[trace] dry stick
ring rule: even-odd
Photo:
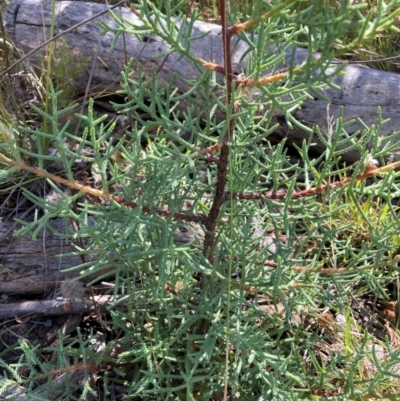
[[[269,75],[263,76],[258,79],[238,78],[235,74],[231,73],[229,76],[236,84],[249,88],[259,87],[273,83],[281,81],[288,78],[290,72],[286,69],[278,71],[273,75]],[[225,75],[226,75],[224,66],[206,61],[200,58],[196,58],[196,61],[205,68],[211,71]],[[305,68],[300,65],[294,68],[291,72],[293,74],[298,74]]]
[[[0,153],[0,162],[16,167],[20,169],[59,183],[82,192],[88,194],[107,200],[112,200],[119,204],[132,208],[136,208],[140,206],[135,201],[128,201],[118,196],[106,193],[101,191],[78,183],[74,181],[70,181],[21,162],[17,162],[12,160]],[[162,210],[151,210],[150,208],[143,206],[142,211],[147,214],[151,213],[155,213],[163,217],[171,217],[175,220],[180,220],[190,222],[196,222],[205,224],[209,217],[202,215],[190,215],[183,213],[175,213],[171,215],[170,211]],[[258,200],[262,198],[267,198],[277,200],[284,200],[287,194],[273,194],[251,193],[248,194],[224,192],[222,198],[223,202],[232,199],[237,199]],[[328,189],[345,186],[353,179],[347,177],[346,179],[318,187],[296,192],[291,195],[292,200],[321,193]],[[374,177],[375,175],[386,172],[400,167],[400,160],[388,165],[360,174],[355,177],[355,181],[363,180]]]
[[[4,56],[3,58],[5,62],[6,69],[9,70],[9,79],[5,81],[4,85],[5,85],[7,91],[6,94],[1,94],[0,99],[4,105],[4,96],[9,96],[10,101],[14,112],[18,120],[24,121],[23,116],[21,119],[21,114],[22,114],[20,109],[17,105],[16,100],[14,95],[6,95],[9,94],[13,94],[11,82],[11,71],[10,65],[8,45],[7,40],[7,36],[4,25],[3,17],[0,11],[0,25],[1,33],[3,40],[3,48]]]
[[[368,64],[375,63],[392,61],[400,58],[400,54],[395,56],[382,58],[365,60],[334,60],[330,62],[333,64]]]
[[[132,201],[128,201],[118,196],[106,193],[101,191],[78,183],[74,181],[70,181],[21,162],[17,162],[12,160],[0,153],[0,162],[16,167],[20,169],[59,183],[82,192],[88,194],[107,200],[112,200],[119,204],[132,208],[139,207],[138,203]],[[142,211],[147,214],[151,213],[155,213],[163,217],[171,217],[175,220],[180,220],[190,222],[196,222],[206,224],[209,218],[203,215],[190,215],[183,213],[175,213],[171,215],[170,211],[162,210],[151,210],[150,208],[143,206]],[[288,195],[284,193],[273,194],[253,193],[246,194],[238,193],[224,192],[221,201],[224,202],[231,199],[237,199],[258,200],[263,198],[267,198],[277,200],[283,200]],[[318,187],[296,192],[291,195],[291,199],[296,199],[315,195],[336,187],[342,187],[350,182],[353,178],[346,178],[346,179]],[[388,165],[360,174],[355,177],[355,181],[364,180],[400,167],[400,160]]]
[[[383,267],[387,266],[387,261],[385,261],[380,263],[370,264],[357,267],[347,268],[348,267],[330,268],[326,268],[322,266],[317,267],[313,268],[302,266],[295,266],[291,267],[292,270],[299,273],[312,274],[318,274],[322,276],[335,276],[339,275],[357,273],[357,272],[373,268]],[[234,288],[240,289],[250,294],[263,293],[263,290],[246,284],[236,282],[232,284]],[[282,290],[286,289],[303,287],[309,285],[302,283],[292,283],[279,288]],[[277,263],[273,261],[267,261],[261,265],[268,267],[273,268],[279,267]],[[254,263],[259,265],[262,263]]]
[[[295,192],[291,195],[291,199],[297,199],[315,195],[325,192],[328,188],[333,189],[337,187],[343,187],[354,179],[349,177],[342,180],[333,182],[328,184]],[[259,193],[236,193],[226,192],[224,195],[224,200],[225,202],[231,199],[258,200],[266,198],[274,200],[283,200],[287,197],[286,193],[267,194]],[[374,177],[375,175],[389,171],[394,169],[400,167],[400,161],[397,161],[382,167],[378,168],[359,174],[354,178],[355,181],[359,181]]]
[[[40,45],[31,51],[0,73],[0,78],[2,77],[10,71],[16,66],[28,58],[37,51],[44,47],[50,43],[60,38],[68,33],[89,22],[107,13],[111,10],[120,6],[127,2],[124,0],[116,4],[103,11],[98,13],[87,19],[67,29],[61,33],[51,38]]]
[[[7,37],[4,26],[3,19],[3,18],[0,12],[0,26],[1,32],[3,39],[3,45],[4,57],[5,63],[7,68],[9,68],[9,54],[7,46]]]
[[[274,7],[269,11],[257,18],[252,19],[248,20],[243,23],[233,25],[228,29],[228,33],[231,37],[236,34],[242,31],[249,30],[249,29],[258,25],[264,21],[276,15],[285,8],[289,5],[298,1],[299,0],[287,0],[279,5]]]
[[[101,36],[100,36],[94,52],[93,61],[85,91],[80,113],[82,114],[84,113],[84,109],[88,102],[87,98],[89,97],[89,92],[91,88],[91,83],[93,76],[94,70],[97,62],[99,49],[100,47],[101,40]],[[127,57],[125,35],[124,31],[122,34],[124,54],[125,64],[126,66],[128,62]],[[75,134],[77,137],[79,132],[81,121],[82,120],[79,120],[77,126],[75,130]],[[107,0],[106,1],[106,6],[109,6]],[[106,89],[101,92],[106,92],[107,87]],[[122,18],[122,12],[121,14],[121,20]],[[115,83],[118,79],[114,81]]]
[[[4,155],[0,153],[0,162],[16,167],[21,170],[27,171],[34,174],[45,178],[82,192],[88,194],[107,200],[112,200],[119,204],[123,205],[130,208],[136,208],[140,207],[135,201],[128,201],[118,196],[103,192],[99,190],[80,184],[75,181],[70,181],[57,176],[37,168],[29,166],[25,163],[13,161]],[[180,220],[190,222],[195,222],[200,223],[205,221],[206,217],[203,215],[198,215],[194,216],[183,213],[177,213],[171,214],[171,212],[164,210],[152,210],[145,206],[141,207],[142,212],[147,214],[151,213],[155,213],[163,217],[171,217],[175,220]]]
[[[84,113],[85,107],[88,103],[88,99],[91,86],[91,82],[93,77],[94,70],[97,63],[98,55],[99,50],[101,41],[101,37],[99,37],[94,51],[92,64],[84,94],[83,100],[80,111],[80,115]],[[75,129],[75,136],[78,136],[81,124],[81,119],[79,119],[77,125]]]

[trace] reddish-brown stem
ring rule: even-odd
[[[224,192],[226,181],[226,174],[228,162],[229,148],[225,141],[221,148],[221,157],[219,158],[207,153],[206,156],[210,162],[214,162],[218,164],[218,178],[215,196],[213,205],[208,216],[200,215],[190,215],[183,213],[172,213],[166,210],[153,210],[145,206],[141,208],[143,213],[155,213],[163,217],[171,217],[175,220],[179,220],[191,222],[203,223],[208,230],[212,233],[215,228],[219,213],[223,203],[232,199],[258,200],[264,198],[279,200],[284,200],[287,196],[285,191],[279,192],[275,194],[261,193],[240,193]],[[4,163],[45,178],[81,192],[97,197],[108,200],[112,200],[118,203],[131,208],[135,208],[139,207],[138,203],[126,200],[118,196],[107,193],[78,183],[74,181],[70,181],[55,175],[23,163],[14,161],[0,153],[0,163]],[[342,180],[318,187],[311,188],[293,193],[290,199],[296,199],[315,195],[323,192],[330,188],[342,187],[353,180],[349,177]],[[389,171],[400,168],[400,160],[382,167],[367,171],[357,175],[354,179],[356,181],[364,180]],[[213,235],[211,241],[206,234],[204,251],[213,245]]]
[[[198,223],[207,221],[206,217],[202,215],[191,215],[183,213],[172,213],[166,210],[153,210],[147,207],[143,206],[141,209],[143,213],[147,214],[154,213],[160,216],[165,217],[172,217],[173,220],[178,220],[182,221]],[[140,205],[133,201],[128,201],[120,197],[113,195],[109,197],[117,203],[125,206],[131,208],[136,208]]]
[[[232,89],[233,73],[232,74],[231,41],[232,36],[228,30],[228,26],[226,8],[226,0],[219,0],[222,31],[224,55],[224,68],[226,87],[226,100],[228,125],[226,134],[222,140],[221,151],[218,164],[216,189],[212,205],[208,216],[205,223],[206,230],[203,249],[204,254],[208,256],[210,261],[212,260],[212,250],[215,240],[215,230],[224,200],[225,189],[227,180],[227,169],[229,157],[229,147],[227,143],[231,138],[231,133],[233,132],[234,122],[230,115],[230,106],[232,97],[231,93]]]
[[[106,193],[97,189],[83,185],[75,181],[71,181],[47,172],[43,170],[28,165],[24,163],[15,161],[10,159],[1,153],[0,154],[0,163],[4,163],[16,167],[21,170],[29,172],[66,186],[75,190],[81,192],[107,200],[112,200],[119,204],[132,208],[140,207],[137,202],[126,200],[123,198],[112,194]],[[143,213],[149,214],[150,213],[155,213],[163,217],[171,217],[175,220],[180,220],[190,222],[204,222],[208,219],[203,215],[191,215],[183,213],[172,213],[166,210],[158,209],[160,210],[153,210],[145,206],[144,205],[141,209]],[[222,192],[221,199],[223,196]]]
[[[221,207],[224,202],[224,198],[226,182],[226,176],[228,161],[229,152],[229,148],[227,144],[223,143],[221,150],[220,159],[218,164],[216,189],[212,206],[209,214],[206,220],[205,225],[206,231],[203,250],[205,255],[209,254],[215,240],[214,233]]]
[[[300,191],[295,192],[289,197],[292,199],[297,199],[315,195],[324,192],[328,189],[333,189],[337,187],[342,187],[349,183],[352,179],[351,177],[347,177],[342,180],[333,182],[329,184],[311,188]],[[226,192],[224,195],[224,200],[225,202],[231,199],[260,200],[258,199],[266,198],[276,200],[284,200],[287,196],[286,191],[282,191],[275,194],[257,193],[236,193]],[[378,172],[388,171],[387,165],[385,167],[372,170],[363,173],[356,176],[355,179],[357,181],[363,180],[374,177]]]

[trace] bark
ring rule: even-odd
[[[67,243],[58,233],[66,233],[66,228],[62,219],[50,221],[50,228],[40,232],[36,240],[32,240],[30,236],[13,237],[14,223],[1,223],[0,228],[0,237],[6,236],[0,243],[0,255],[2,262],[0,269],[0,294],[6,295],[29,294],[37,294],[52,291],[65,281],[69,281],[79,276],[79,270],[64,272],[63,270],[82,264],[83,260],[78,256],[65,256],[75,250],[71,242]],[[86,282],[105,272],[104,270],[82,280]]]
[[[139,64],[147,77],[151,75],[152,71],[158,71],[161,79],[177,88],[179,93],[184,93],[192,88],[187,80],[196,79],[200,73],[190,60],[183,58],[176,52],[166,57],[159,57],[161,53],[170,51],[170,45],[159,37],[147,34],[130,35],[126,34],[114,43],[114,36],[111,32],[101,36],[100,20],[112,27],[118,27],[110,15],[105,14],[65,35],[55,43],[59,52],[65,52],[65,45],[69,48],[73,59],[70,64],[74,71],[74,82],[78,91],[84,91],[89,84],[91,92],[107,89],[112,92],[120,88],[120,72],[128,59],[133,58],[132,78],[135,79]],[[335,137],[335,122],[343,105],[344,121],[356,120],[346,127],[347,134],[351,134],[365,129],[359,118],[368,126],[379,123],[377,108],[381,107],[383,119],[390,118],[390,122],[384,125],[380,130],[379,134],[382,138],[400,130],[400,104],[396,101],[400,88],[400,75],[375,70],[359,65],[347,65],[344,69],[344,75],[333,78],[333,82],[341,87],[340,91],[327,87],[322,94],[330,101],[325,101],[322,96],[314,96],[304,102],[301,108],[293,112],[293,116],[304,125],[312,128],[319,124],[323,136],[329,140]],[[40,0],[12,0],[5,17],[7,32],[18,47],[26,53],[35,48],[49,38],[51,15],[51,3]],[[190,42],[190,50],[193,55],[205,60],[223,64],[221,29],[218,25],[197,21],[194,25],[192,36],[206,35]],[[77,23],[89,18],[105,9],[103,4],[63,1],[56,4],[56,34],[64,31]],[[276,110],[272,123],[280,124],[270,139],[277,141],[284,139],[299,146],[310,137],[309,133],[299,127],[290,128],[280,110]],[[244,56],[248,49],[247,44],[240,40],[233,48],[233,68],[236,73],[246,72],[248,55]],[[350,142],[341,144],[343,160],[349,163],[357,162],[363,149],[347,149]],[[137,28],[143,24],[129,8],[122,8],[113,11]],[[30,60],[40,72],[45,59],[46,47],[31,56]],[[194,92],[191,101],[199,113],[204,113],[204,100]],[[321,152],[325,150],[324,141],[314,134],[312,140],[314,151]],[[298,48],[295,55],[295,63],[298,64],[307,57],[307,50]],[[178,106],[182,112],[188,109],[189,102],[182,100]],[[217,109],[215,116],[220,120],[224,118],[223,114]],[[338,67],[334,66],[327,73],[333,72]],[[183,35],[182,43],[188,39]],[[94,76],[88,80],[92,71]],[[289,63],[289,51],[286,63]]]
[[[71,281],[78,278],[83,283],[87,283],[107,274],[112,277],[115,267],[111,264],[89,275],[81,277],[82,269],[66,270],[95,259],[95,255],[86,255],[84,260],[79,256],[73,256],[67,255],[76,250],[71,239],[61,237],[61,233],[71,232],[71,227],[66,227],[63,219],[57,219],[50,221],[50,228],[40,231],[35,241],[29,236],[13,237],[13,230],[19,228],[15,223],[3,222],[0,226],[0,238],[5,237],[0,243],[0,257],[2,261],[0,268],[0,293],[6,300],[8,296],[23,294],[23,296],[53,292],[61,288],[64,293],[75,293],[66,287]],[[188,231],[185,227],[178,228],[174,234],[175,243],[186,244],[197,242],[196,238],[202,235],[200,227],[192,223],[192,231]]]
[[[46,316],[46,317],[63,315],[80,314],[92,312],[96,312],[105,313],[107,306],[114,305],[118,299],[112,296],[105,295],[103,296],[96,296],[92,298],[78,299],[69,299],[61,298],[49,300],[37,301],[30,301],[15,303],[8,303],[0,304],[0,321],[7,319],[26,319],[27,317],[38,316]],[[121,309],[125,307],[125,305],[120,305]]]

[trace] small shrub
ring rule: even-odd
[[[227,28],[226,3],[220,0],[226,65],[222,66],[197,60],[188,47],[179,44],[197,40],[190,33],[196,15],[190,20],[174,18],[179,6],[139,1],[135,8],[143,23],[142,27],[118,25],[115,35],[151,32],[169,42],[173,50],[193,61],[202,72],[200,77],[188,82],[205,102],[201,108],[192,103],[192,90],[182,94],[158,79],[157,71],[147,77],[138,66],[135,79],[131,74],[134,59],[122,73],[122,92],[127,102],[117,109],[135,123],[118,141],[112,137],[112,127],[104,128],[102,118],[95,118],[91,108],[81,119],[86,128],[81,137],[58,125],[58,94],[49,87],[52,113],[41,112],[54,128],[55,160],[62,162],[69,185],[84,192],[90,189],[76,186],[72,164],[83,157],[101,177],[103,204],[92,204],[51,184],[60,195],[59,204],[52,204],[29,193],[25,194],[46,212],[19,232],[35,234],[55,216],[78,221],[80,229],[72,235],[86,240],[86,247],[76,251],[89,261],[77,268],[83,277],[97,271],[109,278],[111,265],[115,300],[104,323],[112,337],[101,354],[95,332],[65,344],[61,334],[57,345],[46,350],[55,353],[57,366],[45,364],[31,347],[21,342],[24,355],[17,365],[3,366],[20,385],[35,381],[45,389],[41,378],[81,369],[96,371],[106,397],[112,384],[125,385],[127,399],[141,397],[146,400],[299,400],[334,396],[342,400],[365,398],[399,388],[392,379],[400,351],[382,343],[391,352],[381,361],[376,356],[377,341],[351,316],[352,304],[368,291],[384,300],[390,297],[386,285],[397,278],[398,217],[390,201],[398,194],[396,170],[366,172],[362,161],[371,155],[364,154],[357,166],[339,166],[341,151],[331,146],[319,160],[324,164],[320,174],[307,154],[313,135],[300,151],[304,164],[291,163],[285,146],[268,144],[274,111],[279,108],[290,124],[301,124],[290,115],[312,92],[332,83],[333,76],[325,73],[332,59],[393,25],[400,4],[396,0],[387,5],[379,0],[376,16],[360,14],[362,4],[338,3],[338,7],[327,7],[319,0],[299,9],[297,1],[256,2],[253,16],[232,39]],[[250,62],[244,74],[253,83],[233,74],[229,60],[237,39],[249,44]],[[277,69],[294,44],[306,44],[311,55],[320,50],[320,59],[307,58],[303,65],[292,65],[284,74]],[[83,398],[94,390],[87,375],[81,384],[74,381],[57,399]],[[335,50],[335,46],[349,29],[360,33],[350,44]],[[362,149],[366,149],[374,126],[361,137],[349,138]],[[348,139],[345,123],[336,121],[336,136]],[[39,152],[35,156],[43,168],[50,157]],[[29,366],[32,372],[27,379],[20,376],[19,368]],[[93,151],[88,157],[79,154],[85,145]],[[46,137],[46,132],[28,129],[39,138]],[[182,239],[182,231],[191,232],[190,243]],[[177,107],[183,100],[190,104],[184,112]],[[261,74],[268,66],[272,73],[265,79]],[[366,377],[366,360],[374,362]],[[372,178],[373,184],[366,187],[364,178]],[[225,119],[216,119],[215,112],[223,113]],[[66,141],[76,145],[75,150],[65,146]],[[225,81],[215,78],[222,70]],[[38,389],[27,387],[28,395]],[[378,154],[383,162],[388,153]],[[269,9],[261,16],[261,7]],[[341,185],[329,185],[336,179]],[[70,206],[78,201],[78,210]],[[345,318],[336,321],[333,314]]]

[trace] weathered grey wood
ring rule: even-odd
[[[102,296],[94,296],[93,299],[89,298],[80,300],[74,299],[67,299],[63,298],[51,300],[35,301],[29,301],[17,303],[6,303],[0,304],[0,322],[5,319],[24,318],[30,316],[56,316],[66,314],[77,314],[86,313],[92,311],[99,311],[103,314],[108,306],[116,302],[118,300],[113,296],[104,295]],[[124,308],[127,306],[121,303],[119,307]]]
[[[16,385],[10,386],[9,386],[4,390],[5,386],[7,383],[9,379],[1,375],[0,376],[0,388],[2,388],[2,393],[0,396],[0,401],[3,401],[11,399],[15,401],[27,401],[27,400],[24,394],[26,390],[24,387]]]
[[[82,264],[82,259],[78,256],[57,256],[68,253],[74,250],[73,246],[64,242],[66,241],[53,232],[59,232],[61,233],[66,231],[63,220],[55,220],[50,223],[52,230],[48,229],[40,233],[37,240],[33,241],[30,236],[24,236],[14,237],[12,232],[7,235],[0,243],[0,257],[2,261],[0,268],[0,294],[30,294],[41,293],[53,289],[61,282],[75,278],[79,275],[79,271],[61,273],[62,269],[70,268]],[[13,223],[3,223],[0,224],[0,237],[9,232],[9,228],[13,226]]]
[[[56,219],[49,222],[51,228],[41,231],[34,242],[30,236],[13,237],[13,229],[14,223],[6,222],[0,223],[0,239],[5,234],[10,233],[0,243],[0,257],[2,262],[0,266],[0,295],[33,294],[39,294],[58,288],[64,283],[78,277],[83,283],[87,283],[108,272],[112,274],[114,267],[111,263],[102,269],[83,277],[79,274],[82,270],[62,271],[82,264],[83,260],[78,256],[64,256],[75,250],[71,242],[54,233],[62,233],[71,232],[71,227],[66,227],[63,219]],[[197,237],[203,235],[198,225],[193,225],[191,232],[183,226],[175,231],[174,237],[177,244],[188,244],[194,242]],[[95,255],[89,256],[85,254],[85,261],[94,260]]]
[[[65,42],[73,52],[76,64],[70,68],[76,68],[78,75],[75,79],[77,90],[84,90],[87,84],[93,61],[96,61],[91,84],[93,90],[99,90],[107,87],[112,91],[119,87],[119,76],[126,59],[134,58],[133,78],[139,64],[148,76],[153,69],[160,72],[161,79],[173,84],[182,92],[188,91],[190,85],[179,76],[189,79],[198,77],[199,73],[190,61],[185,58],[179,60],[179,53],[172,53],[166,58],[156,58],[160,53],[170,50],[170,46],[158,36],[140,35],[140,41],[135,35],[125,35],[126,48],[122,36],[116,43],[113,50],[110,50],[114,35],[109,33],[101,37],[99,23],[101,19],[114,28],[116,24],[109,15],[105,15],[70,33],[56,44],[61,50]],[[377,107],[381,105],[383,118],[390,118],[391,122],[382,127],[380,135],[385,136],[400,130],[400,106],[397,99],[400,88],[400,76],[355,65],[349,65],[344,68],[345,75],[334,78],[334,83],[342,87],[342,92],[327,88],[323,93],[330,101],[329,109],[325,100],[315,97],[304,102],[302,108],[293,112],[294,117],[308,127],[320,126],[326,138],[330,122],[335,121],[339,113],[340,107],[344,105],[344,121],[360,118],[368,125],[378,124]],[[13,0],[10,4],[6,15],[7,31],[18,47],[27,53],[48,38],[51,16],[51,2],[40,0]],[[192,54],[205,60],[222,64],[221,26],[197,21],[194,26],[193,36],[210,33],[199,40],[192,41],[190,47]],[[64,1],[56,4],[56,34],[103,10],[106,6],[94,3],[88,3]],[[300,128],[289,129],[281,112],[276,110],[273,123],[280,123],[273,136],[277,140],[285,138],[290,143],[302,144],[303,140],[309,138],[309,134]],[[246,71],[248,57],[241,58],[248,48],[244,42],[238,42],[233,52],[233,67],[236,72]],[[141,22],[129,8],[114,11],[134,25],[140,26]],[[343,154],[343,160],[352,163],[358,161],[361,153],[354,149]],[[29,59],[40,71],[40,66],[44,61],[45,51],[41,50]],[[321,152],[325,149],[322,141],[315,135],[313,136],[314,150]],[[346,127],[349,134],[362,130],[362,126],[358,121]],[[307,56],[307,50],[297,48],[296,63],[300,63]],[[197,94],[193,94],[193,103],[201,104],[197,110],[203,110],[203,103]],[[187,108],[188,104],[182,100],[179,107],[183,109]],[[216,117],[221,120],[224,116],[217,109]]]

